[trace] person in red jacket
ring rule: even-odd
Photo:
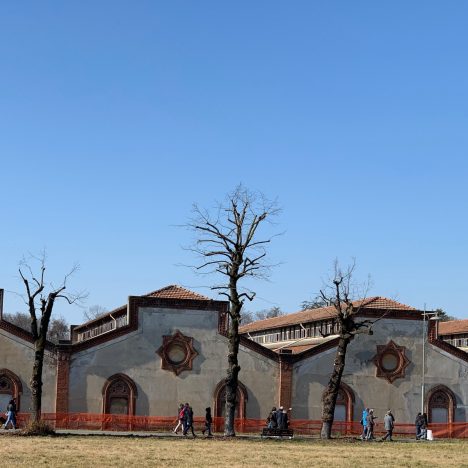
[[[182,428],[183,428],[184,408],[184,404],[181,403],[179,406],[177,419],[178,423],[174,429],[173,430],[174,433],[177,434],[179,429]]]

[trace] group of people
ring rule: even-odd
[[[361,437],[362,440],[371,440],[375,439],[374,434],[374,420],[378,418],[374,414],[374,409],[365,408],[362,414],[361,423],[363,427],[363,431]],[[426,413],[418,413],[415,420],[416,440],[423,440],[427,439],[427,431],[428,421]],[[386,433],[384,437],[380,440],[387,440],[392,441],[392,438],[395,420],[391,410],[388,410],[384,418],[383,422]]]
[[[289,419],[288,410],[289,412],[293,409],[291,407],[287,410],[284,409],[283,406],[279,406],[279,408],[273,407],[268,416],[266,421],[268,429],[276,429],[285,430],[289,428]]]
[[[362,414],[361,423],[363,427],[362,435],[361,436],[361,440],[375,440],[374,433],[375,420],[378,417],[374,415],[374,409],[365,408]],[[395,419],[391,411],[392,410],[388,410],[385,415],[383,423],[384,423],[384,428],[386,432],[385,436],[381,439],[384,441],[387,440],[392,441],[393,432]]]
[[[189,403],[181,403],[179,406],[177,420],[177,424],[173,431],[176,435],[181,428],[183,436],[187,436],[188,431],[190,430],[194,439],[196,436],[193,425],[194,417],[193,410]],[[211,409],[209,406],[205,411],[205,415],[204,428],[202,431],[203,436],[207,433],[207,437],[212,437],[211,426],[212,428],[212,420]]]
[[[6,413],[5,412],[6,419],[3,425],[3,429],[8,429],[8,427],[11,423],[12,428],[16,430],[16,416],[17,410],[16,401],[13,397],[8,403]]]

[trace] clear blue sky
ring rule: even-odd
[[[386,295],[416,307],[441,308],[458,317],[468,318],[467,290],[468,62],[468,3],[432,1],[237,1],[112,1],[9,1],[0,4],[0,288],[22,291],[15,271],[22,254],[48,248],[50,275],[57,282],[76,260],[82,267],[71,283],[77,288],[89,290],[88,306],[96,304],[111,308],[124,304],[128,295],[139,295],[174,282],[212,296],[204,287],[213,282],[177,265],[193,260],[181,247],[190,239],[187,232],[174,226],[186,221],[193,201],[207,207],[240,182],[280,201],[284,211],[280,218],[283,235],[270,248],[271,260],[284,262],[273,273],[270,283],[256,282],[258,297],[248,308],[257,310],[277,305],[290,313],[319,289],[336,256],[344,263],[356,256],[358,277],[372,276],[374,285],[369,295]],[[59,304],[56,311],[76,323],[82,319],[80,309]],[[18,310],[21,304],[13,294],[6,294],[6,312]]]

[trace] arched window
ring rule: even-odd
[[[334,421],[341,422],[351,422],[353,419],[354,393],[349,386],[342,382],[339,389],[336,404],[335,406]]]
[[[20,379],[12,372],[7,369],[0,369],[0,413],[3,413],[6,409],[9,401],[13,398],[15,398],[18,411],[20,410],[20,397],[22,393],[22,385]]]
[[[430,390],[427,399],[427,413],[429,422],[434,423],[450,423],[454,422],[455,406],[456,398],[453,392],[447,387],[443,385],[439,385]]]
[[[223,379],[217,386],[214,393],[214,415],[218,417],[225,417],[226,393],[226,385]],[[246,403],[248,399],[248,394],[245,386],[239,381],[237,390],[236,407],[235,417],[241,419],[246,418]]]
[[[107,414],[128,415],[133,416],[135,413],[135,405],[137,394],[137,389],[135,383],[127,376],[123,374],[115,374],[107,380],[103,388],[103,412]]]

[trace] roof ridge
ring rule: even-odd
[[[156,290],[155,290],[143,295],[143,297],[152,296],[154,296],[158,294],[163,293],[166,291],[175,290],[182,291],[187,294],[194,296],[196,296],[197,299],[211,301],[212,299],[207,296],[198,293],[182,286],[177,284],[172,284]]]
[[[325,306],[313,309],[306,309],[276,317],[259,320],[240,326],[241,333],[246,333],[268,329],[269,325],[271,328],[288,326],[294,323],[300,323],[302,316],[304,316],[304,320],[309,321],[313,321],[331,318],[336,311],[334,305]],[[372,309],[412,311],[417,311],[418,309],[382,296],[374,296],[369,298],[357,299],[351,302],[358,308],[365,309]]]

